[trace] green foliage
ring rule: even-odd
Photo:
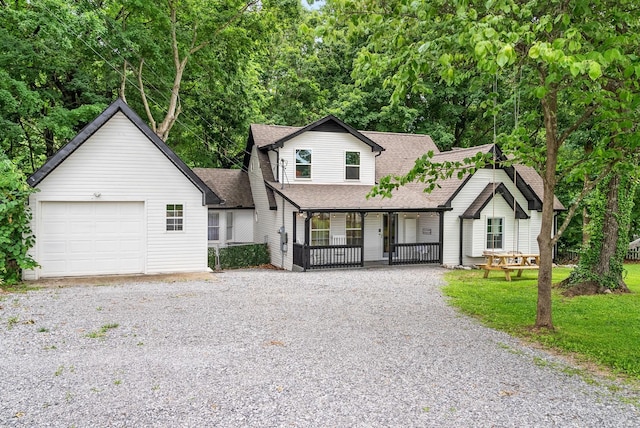
[[[219,261],[221,269],[239,268],[246,267],[257,266],[270,263],[270,255],[266,244],[251,244],[247,245],[230,246],[219,249]],[[215,248],[209,248],[208,265],[211,269],[216,269],[216,253]]]
[[[21,270],[33,268],[38,265],[27,253],[34,243],[34,238],[30,227],[31,215],[28,205],[29,195],[35,191],[27,184],[24,176],[12,162],[0,150],[0,283],[4,282],[10,285],[20,281]]]
[[[514,278],[510,283],[499,277],[482,278],[482,271],[454,271],[447,274],[447,284],[443,290],[453,304],[469,315],[476,317],[489,326],[541,343],[550,348],[579,354],[588,361],[596,362],[613,370],[640,379],[640,361],[637,354],[637,345],[640,341],[640,331],[637,327],[640,319],[640,264],[625,265],[628,272],[627,284],[634,293],[584,296],[567,299],[562,297],[558,290],[553,291],[555,331],[544,333],[533,331],[529,328],[536,301],[536,282],[534,273],[525,272],[522,278]],[[555,283],[569,276],[570,270],[566,268],[557,268],[552,275]]]
[[[571,274],[567,286],[582,282],[591,281],[597,283],[602,287],[614,290],[620,288],[624,270],[623,264],[628,250],[629,236],[632,209],[634,205],[633,197],[637,186],[634,177],[628,175],[621,177],[618,189],[618,212],[608,212],[607,203],[608,188],[610,187],[612,176],[602,181],[588,199],[588,206],[591,219],[588,227],[589,241],[581,251],[580,260],[578,265]],[[605,215],[613,216],[619,228],[615,251],[612,257],[607,260],[602,260]],[[607,266],[599,266],[604,262]]]

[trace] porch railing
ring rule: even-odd
[[[307,269],[321,269],[347,267],[356,267],[363,266],[363,255],[361,246],[347,245],[321,246],[305,246],[297,243],[293,245],[293,264]]]
[[[364,266],[362,246],[345,245],[323,246],[306,246],[295,243],[293,246],[293,263],[307,270],[348,267],[357,267]],[[395,265],[440,263],[440,247],[439,243],[412,243],[410,244],[395,244],[392,246],[393,252],[390,264]]]
[[[393,265],[410,264],[440,263],[440,247],[439,243],[399,243],[397,244],[392,244],[393,251],[390,263]]]

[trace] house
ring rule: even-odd
[[[399,188],[391,198],[366,198],[372,186],[388,174],[405,174],[420,156],[430,151],[435,153],[433,162],[460,161],[478,152],[493,153],[498,160],[507,160],[494,144],[440,153],[430,137],[423,135],[358,131],[333,116],[328,116],[304,127],[254,125],[250,128],[243,168],[248,172],[255,209],[254,240],[270,244],[272,264],[291,270],[360,266],[370,263],[404,264],[409,263],[434,263],[448,265],[470,265],[482,263],[484,251],[519,251],[523,253],[538,253],[536,236],[540,231],[543,187],[541,178],[532,168],[520,165],[513,167],[499,163],[495,166],[442,181],[432,193],[423,193],[424,184],[414,183]],[[555,211],[565,209],[557,199],[554,206]]]
[[[28,183],[40,191],[30,196],[29,204],[32,211],[32,227],[36,240],[31,254],[41,267],[22,273],[25,280],[45,277],[111,274],[135,274],[207,271],[208,205],[217,206],[224,202],[158,137],[124,101],[118,99],[50,159],[28,179]]]
[[[432,193],[424,193],[421,183],[411,183],[396,190],[391,198],[366,198],[372,187],[385,175],[406,173],[423,153],[434,152],[433,162],[460,161],[478,152],[491,153],[500,161],[506,160],[495,144],[440,153],[428,135],[359,131],[330,115],[304,127],[251,125],[242,170],[199,168],[191,169],[121,100],[115,101],[27,180],[38,192],[31,195],[32,229],[37,240],[31,254],[41,267],[23,272],[25,280],[47,277],[116,274],[140,274],[206,271],[208,249],[244,243],[268,243],[272,264],[290,270],[364,266],[369,263],[401,264],[414,263],[434,263],[448,265],[470,265],[482,263],[485,250],[538,253],[536,238],[541,224],[542,179],[532,168],[498,162],[495,166],[442,181]],[[562,204],[556,200],[554,210],[563,210]]]

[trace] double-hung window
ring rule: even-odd
[[[360,213],[352,212],[348,212],[346,215],[346,231],[347,245],[361,245],[362,241],[362,218]]]
[[[184,212],[182,204],[166,204],[166,231],[182,231],[184,223]]]
[[[503,218],[487,217],[487,241],[486,243],[487,249],[503,249]]]
[[[312,153],[311,150],[305,149],[297,149],[295,152],[296,168],[295,170],[296,178],[311,178]]]
[[[348,151],[345,154],[345,178],[348,180],[359,180],[360,176],[360,152]]]
[[[208,241],[218,241],[220,238],[220,220],[219,213],[212,210],[208,210]]]
[[[330,230],[330,217],[329,213],[316,213],[311,220],[311,246],[329,246]]]
[[[227,212],[226,215],[226,241],[233,241],[233,212]]]

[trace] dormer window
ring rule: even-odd
[[[348,180],[359,180],[360,166],[360,152],[347,151],[345,154],[345,178]]]
[[[295,153],[296,163],[296,178],[311,178],[311,150],[305,149],[297,149]]]

